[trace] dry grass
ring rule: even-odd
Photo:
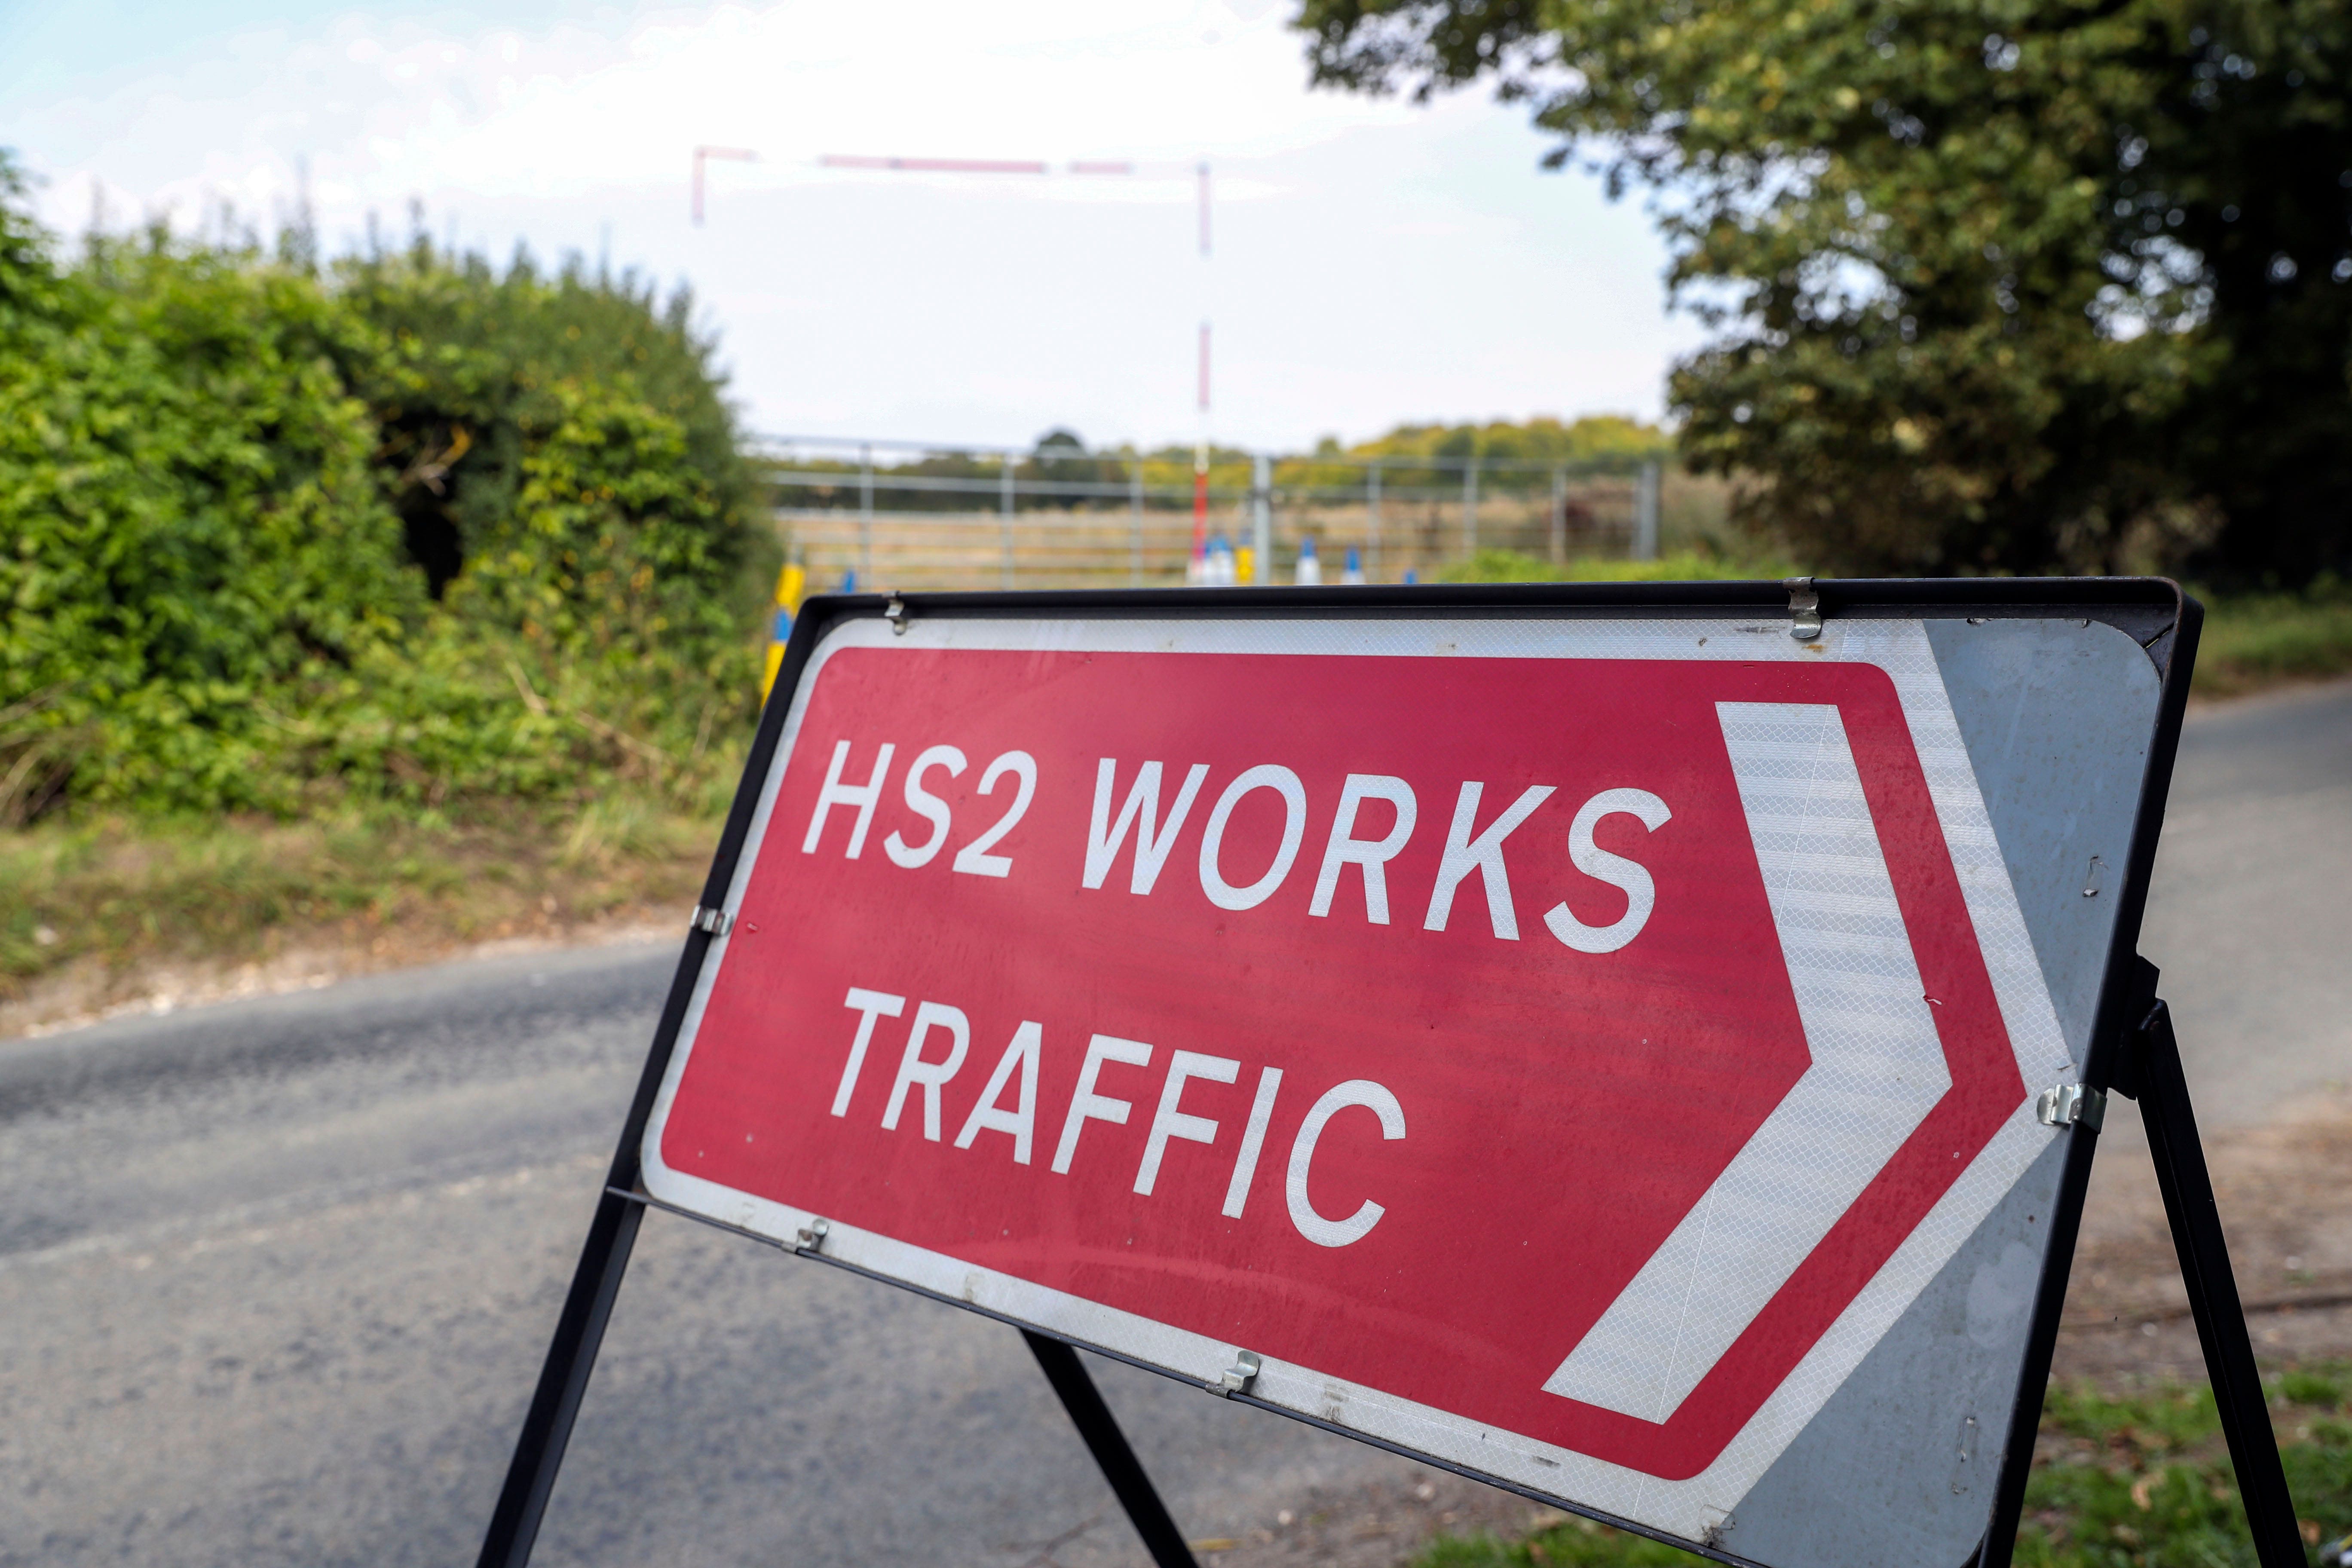
[[[428,960],[476,943],[503,940],[582,941],[601,929],[656,918],[675,924],[691,904],[718,837],[719,821],[614,794],[554,821],[533,816],[467,822],[383,815],[298,824],[232,818],[168,824],[102,817],[0,835],[0,1034],[152,994],[164,972],[196,991],[188,975],[267,969],[298,959],[304,973],[346,973]]]

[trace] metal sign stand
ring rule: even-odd
[[[2138,1102],[2222,1426],[2261,1568],[2306,1568],[2307,1563],[2228,1254],[2168,1007],[2156,994],[2158,969],[2136,956],[2124,968],[2118,1048],[2109,1052],[2108,1090]],[[717,922],[704,914],[719,907],[749,832],[751,801],[774,758],[784,704],[769,704],[688,940],[478,1561],[481,1568],[521,1568],[528,1563],[646,1208],[664,1206],[643,1191],[638,1151]],[[1196,1568],[1194,1557],[1071,1343],[1016,1324],[1158,1568]],[[2007,1568],[2020,1519],[2074,1237],[2053,1236],[2050,1275],[2044,1284],[1989,1531],[1969,1568]],[[2079,1139],[2069,1161],[2069,1199],[2054,1218],[2070,1231],[2078,1216],[2094,1141]],[[819,616],[810,616],[796,629],[777,685],[791,691],[814,642]],[[2099,1128],[2106,1095],[2092,1088],[2055,1110],[2054,1121]],[[795,1253],[864,1272],[822,1254],[822,1237],[803,1233]],[[1184,600],[1275,603],[1275,595],[1182,595]],[[1670,1543],[1737,1566],[1748,1560],[1677,1540]],[[1636,1534],[1656,1534],[1639,1523],[1579,1510]],[[867,608],[869,600],[835,600],[835,614]],[[1214,1391],[1256,1405],[1244,1385]],[[874,597],[867,613],[903,614],[895,596],[887,609]],[[1463,1469],[1458,1472],[1514,1492],[1523,1489]],[[1459,1468],[1423,1454],[1410,1455],[1434,1468]],[[1391,1446],[1353,1431],[1342,1435],[1385,1448]],[[2185,689],[2168,697],[2175,723]],[[1284,1408],[1279,1413],[1318,1426],[1324,1424]]]
[[[2305,1556],[2216,1209],[2212,1188],[2195,1126],[2168,1010],[2158,1000],[2139,1031],[2140,1104],[2178,1254],[2259,1562],[2266,1568],[2304,1568]]]
[[[1194,1558],[1076,1352],[1066,1343],[1024,1329],[1023,1335],[1159,1568],[1194,1568]]]
[[[2146,1001],[2110,1088],[2138,1101],[2208,1371],[2257,1554],[2263,1568],[2304,1568],[2306,1560],[2219,1217],[2168,1005],[2156,996],[2156,966],[2138,959],[2139,997]]]
[[[2157,994],[2158,968],[2137,955],[2129,962],[2124,1029],[2109,1076],[2108,1092],[2137,1100],[2179,1261],[2257,1558],[2263,1568],[2308,1568],[2220,1219],[2168,1006]],[[2053,1321],[2040,1325],[2019,1401],[1986,1549],[1973,1568],[2000,1568],[2009,1561],[2008,1546],[1995,1554],[1991,1542],[2014,1542],[2055,1335],[2054,1317],[2065,1296],[2063,1289],[2048,1293],[2044,1308]],[[2090,1090],[2078,1119],[2095,1132],[2104,1119],[2105,1096]],[[2070,1258],[2074,1238],[2069,1235],[2053,1255]],[[2080,1152],[2087,1176],[2088,1141]]]

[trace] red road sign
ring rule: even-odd
[[[1811,652],[1775,629],[1694,622],[1632,635],[1556,631],[1538,657],[1507,626],[1342,637],[1304,629],[998,628],[896,639],[869,621],[830,644],[805,677],[729,903],[734,924],[701,981],[646,1142],[647,1190],[667,1203],[782,1237],[824,1221],[824,1248],[881,1273],[1195,1375],[1251,1352],[1268,1397],[1342,1425],[1570,1494],[1692,1537],[1711,1495],[1736,1501],[2053,1134],[2034,1125],[2022,1055],[2065,1056],[1916,622]],[[1669,1506],[1655,1482],[1720,1479]]]

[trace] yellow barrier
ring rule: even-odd
[[[780,573],[774,600],[776,607],[771,641],[766,652],[761,695],[764,703],[777,678],[795,613],[805,594],[806,575],[803,566],[788,563]]]

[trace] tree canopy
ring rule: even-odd
[[[1557,163],[1589,157],[1616,193],[1643,184],[1671,250],[1670,294],[1716,330],[1712,343],[1675,368],[1670,391],[1690,461],[1751,479],[1742,512],[1833,570],[2129,570],[2191,562],[2224,578],[2302,580],[2352,561],[2352,6],[2344,0],[1304,0],[1299,18],[1316,82],[1360,91],[1431,93],[1483,80],[1529,106]]]

